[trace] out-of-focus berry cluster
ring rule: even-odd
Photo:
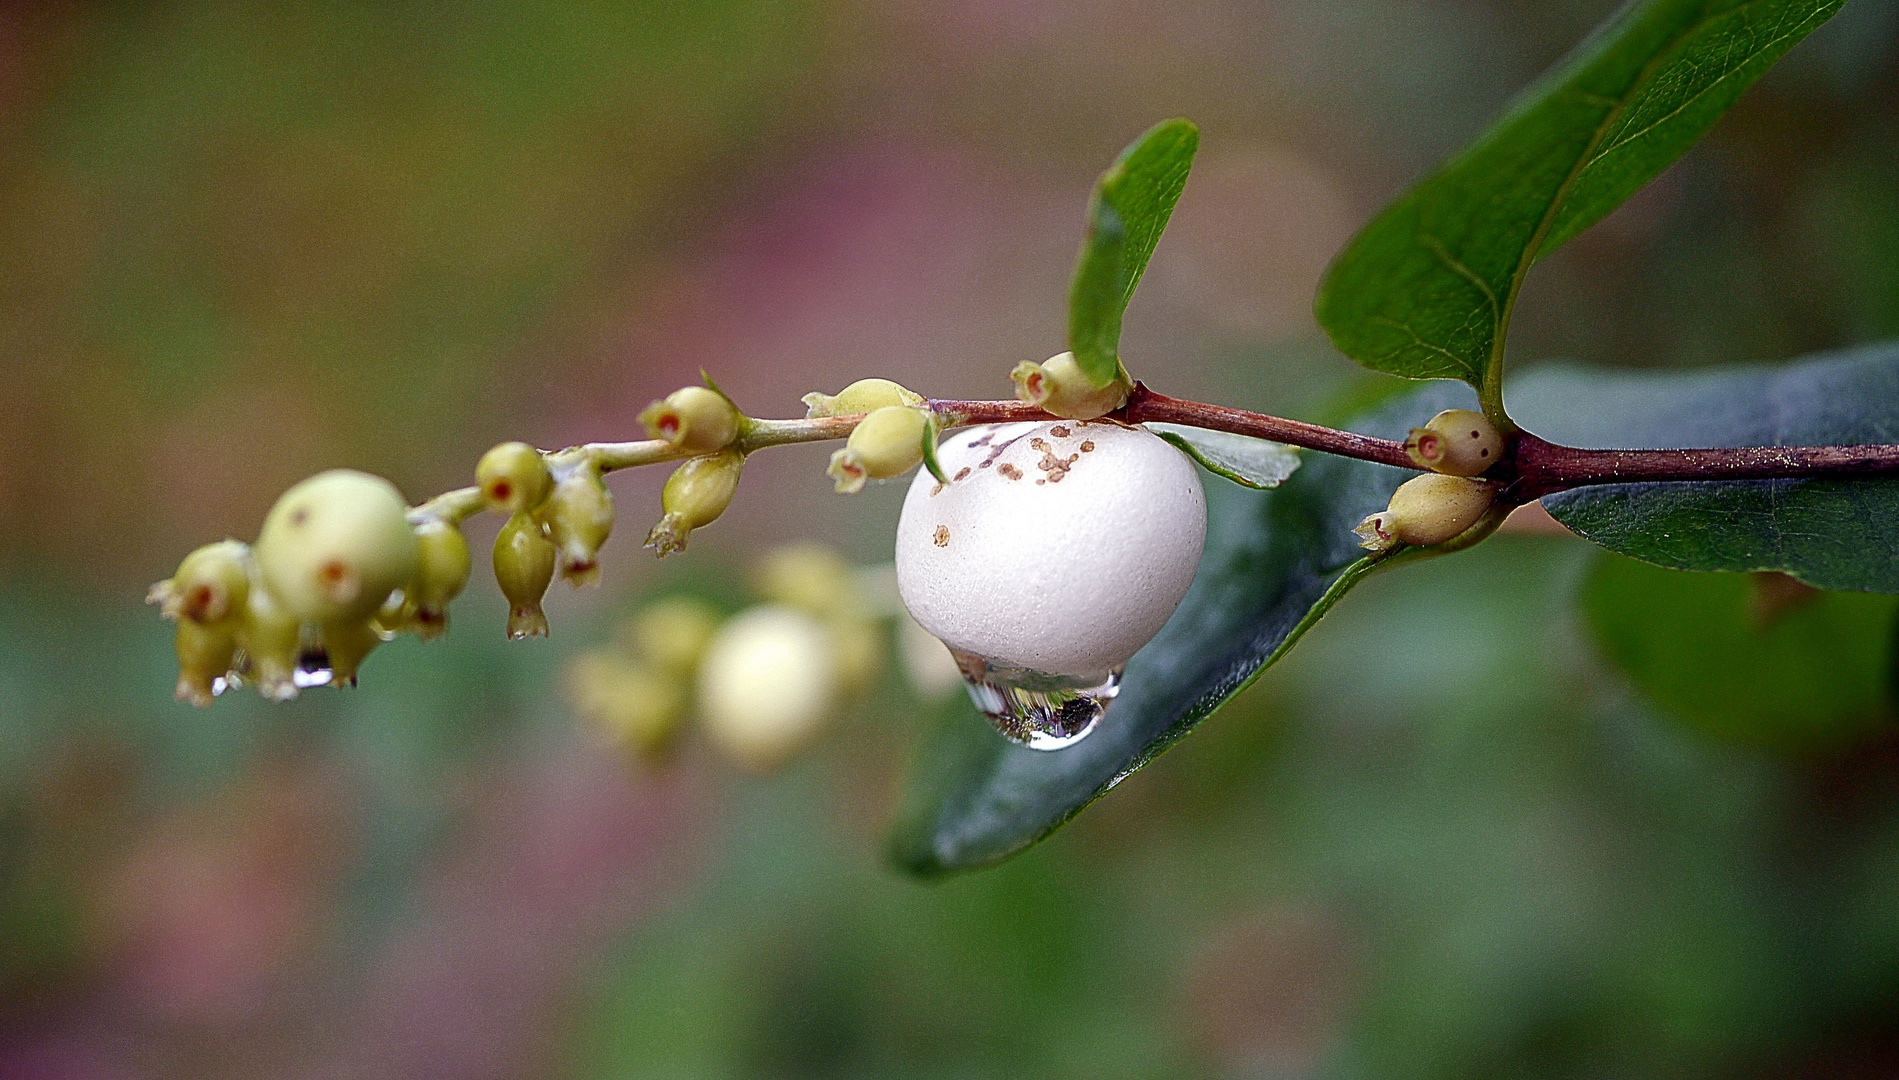
[[[764,772],[782,764],[821,734],[827,722],[877,683],[887,667],[894,621],[904,668],[917,692],[930,697],[960,685],[960,677],[947,650],[908,619],[896,598],[892,567],[853,567],[822,545],[800,545],[774,550],[759,563],[754,578],[761,602],[729,615],[705,600],[674,594],[648,604],[623,623],[613,642],[573,659],[564,672],[564,690],[575,711],[614,744],[643,759],[661,758],[674,746],[688,718],[693,716],[707,745],[746,772]]]

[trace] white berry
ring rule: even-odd
[[[1006,666],[1067,678],[1097,679],[1126,662],[1160,630],[1185,594],[1203,553],[1206,525],[1204,493],[1192,463],[1174,447],[1147,431],[1110,422],[1063,422],[974,427],[944,441],[937,454],[948,484],[920,472],[907,495],[898,532],[896,563],[902,601],[921,625],[954,649]]]

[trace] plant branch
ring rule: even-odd
[[[1514,456],[1516,473],[1510,492],[1515,501],[1526,502],[1551,493],[1577,487],[1620,483],[1798,478],[1809,479],[1899,473],[1899,445],[1865,445],[1793,447],[1738,447],[1667,450],[1588,450],[1554,444],[1525,432],[1517,437]]]
[[[1512,456],[1486,476],[1509,484],[1504,497],[1511,506],[1570,488],[1615,483],[1837,477],[1899,472],[1899,445],[1713,448],[1677,450],[1589,450],[1558,445],[1524,432],[1516,435]],[[1169,397],[1137,383],[1126,404],[1107,418],[1125,423],[1173,423],[1263,439],[1415,471],[1402,443],[1261,413]],[[605,472],[684,459],[691,455],[660,439],[586,444],[546,453],[549,466],[557,477],[583,467]],[[746,419],[736,446],[746,453],[769,447],[847,438],[862,415],[799,419]],[[926,405],[948,427],[993,423],[1037,422],[1061,419],[1035,406],[1017,401],[930,399]],[[410,510],[411,520],[441,519],[457,524],[485,508],[478,488],[471,487],[444,493]]]

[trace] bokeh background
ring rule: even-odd
[[[1283,664],[1184,743],[1041,846],[998,869],[921,884],[884,867],[881,841],[907,759],[938,706],[890,672],[783,771],[752,777],[689,737],[669,761],[633,761],[571,713],[560,670],[656,591],[743,598],[745,569],[774,544],[817,539],[864,566],[887,561],[902,485],[835,498],[817,446],[760,455],[729,514],[663,567],[638,549],[664,470],[614,476],[621,523],[598,592],[555,592],[551,640],[506,644],[500,598],[479,572],[443,641],[399,640],[370,659],[362,686],[273,706],[233,693],[202,712],[173,702],[170,630],[139,600],[187,549],[227,535],[249,539],[279,491],[334,465],[382,472],[414,499],[464,483],[487,445],[635,437],[638,410],[706,367],[754,415],[797,415],[799,394],[875,373],[939,396],[1008,396],[1007,369],[1061,348],[1066,284],[1093,175],[1149,123],[1187,114],[1205,129],[1200,161],[1126,322],[1129,365],[1166,392],[1309,416],[1362,378],[1316,331],[1309,296],[1328,258],[1382,201],[1457,146],[1612,8],[1608,0],[643,0],[627,3],[6,3],[0,10],[0,1076],[42,1078],[1891,1076],[1899,1064],[1899,753],[1886,696],[1852,738],[1787,749],[1679,718],[1611,665],[1576,596],[1607,560],[1575,537],[1517,534],[1361,587]],[[1536,271],[1518,310],[1515,357],[1661,366],[1780,357],[1899,333],[1899,2],[1852,0],[1657,183]]]

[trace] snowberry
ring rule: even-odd
[[[970,428],[945,441],[938,453],[948,484],[920,472],[907,495],[898,530],[896,565],[902,600],[922,627],[954,649],[1000,667],[1021,668],[1052,677],[1098,680],[1123,664],[1158,632],[1185,595],[1205,546],[1205,497],[1192,463],[1174,447],[1145,430],[1108,422],[1064,421]]]

